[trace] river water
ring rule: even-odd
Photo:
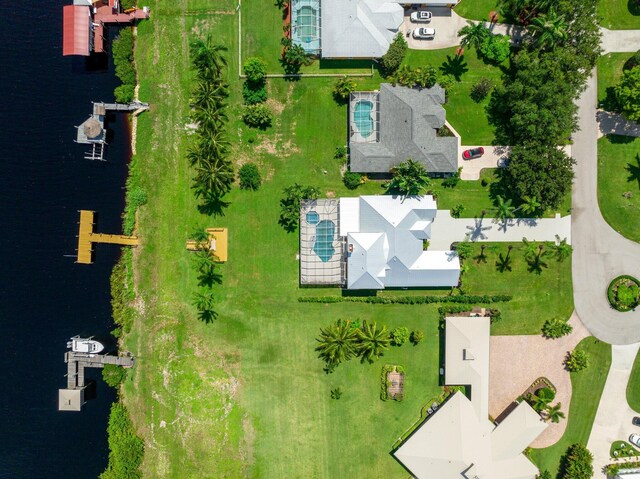
[[[0,267],[0,381],[0,478],[96,478],[106,465],[108,455],[106,429],[110,404],[115,400],[115,392],[98,379],[96,399],[86,404],[81,412],[57,412],[57,389],[66,387],[64,356],[67,339],[76,334],[107,334],[113,327],[110,313],[109,274],[119,254],[118,246],[98,245],[94,265],[78,265],[70,255],[75,255],[79,208],[98,211],[98,231],[116,233],[121,231],[120,215],[124,205],[124,185],[129,154],[129,134],[124,116],[110,122],[109,127],[113,131],[105,163],[84,160],[83,155],[87,145],[74,144],[75,128],[91,114],[91,101],[111,101],[116,83],[112,65],[98,71],[87,67],[83,59],[62,56],[62,0],[46,2],[0,2],[1,26],[0,35],[0,249],[3,258]],[[89,370],[89,377],[100,378],[100,370]]]

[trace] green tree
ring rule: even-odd
[[[468,24],[458,31],[458,36],[462,38],[460,43],[462,47],[471,46],[478,50],[480,50],[485,40],[492,35],[490,31],[482,22],[475,22],[467,21]]]
[[[589,366],[590,360],[589,354],[585,351],[577,348],[570,352],[567,356],[565,363],[567,369],[571,372],[577,372],[581,371],[585,369]]]
[[[402,33],[398,32],[386,53],[382,56],[380,60],[381,74],[385,77],[389,77],[399,68],[403,61],[408,47],[408,45]]]
[[[351,190],[355,189],[363,183],[363,178],[361,174],[354,172],[346,171],[343,176],[343,182],[346,187]]]
[[[386,326],[378,327],[375,322],[371,323],[364,321],[362,327],[358,332],[357,352],[361,358],[361,362],[367,362],[371,364],[374,360],[384,355],[384,351],[388,350],[390,342],[389,333]]]
[[[259,171],[257,165],[250,162],[243,164],[239,170],[238,177],[241,190],[242,189],[252,190],[256,191],[260,187],[262,179]]]
[[[498,195],[496,197],[496,215],[499,220],[506,222],[510,219],[515,217],[516,208],[512,206],[512,199],[505,200],[502,196]]]
[[[556,234],[556,242],[552,243],[551,247],[552,251],[558,262],[562,262],[566,259],[570,257],[572,253],[572,249],[571,245],[567,244],[567,238],[562,239]]]
[[[109,461],[106,470],[100,475],[100,479],[138,479],[142,477],[142,473],[140,468],[144,454],[144,443],[136,434],[127,410],[123,404],[119,402],[112,403],[107,430],[109,450]]]
[[[568,26],[564,17],[556,13],[552,8],[549,12],[540,15],[534,18],[528,28],[535,40],[536,44],[543,49],[554,49],[564,43],[568,37]]]
[[[407,342],[410,337],[410,333],[407,327],[395,327],[391,332],[390,336],[391,340],[391,344],[396,346],[400,346]]]
[[[502,63],[509,57],[511,49],[510,38],[506,35],[490,35],[484,39],[480,47],[480,52],[487,61],[498,64]]]
[[[534,394],[529,395],[527,400],[534,410],[540,413],[545,410],[547,406],[555,397],[555,392],[551,389],[546,387],[540,389]]]
[[[210,34],[203,39],[195,39],[190,44],[190,54],[192,63],[197,71],[199,79],[204,80],[220,82],[222,78],[222,73],[227,65],[227,61],[224,53],[228,50],[225,46],[218,44],[214,44],[213,36]]]
[[[620,82],[614,86],[614,94],[617,110],[630,121],[640,122],[640,67],[635,67],[623,72]]]
[[[318,198],[320,194],[320,190],[316,187],[310,186],[305,186],[296,183],[284,189],[284,196],[280,201],[281,211],[279,220],[279,224],[288,232],[292,232],[296,230],[299,222],[300,214],[300,209],[302,200],[313,200]]]
[[[298,74],[302,65],[306,64],[309,60],[308,56],[304,49],[300,45],[294,44],[290,38],[283,38],[281,42],[283,46],[283,51],[281,63],[286,74]]]
[[[572,326],[565,321],[557,318],[546,320],[542,328],[542,333],[546,338],[555,339],[570,334],[573,330]]]
[[[105,364],[102,370],[102,377],[106,384],[117,389],[121,383],[126,379],[127,375],[127,369],[113,364]]]
[[[547,405],[545,411],[545,417],[547,421],[551,421],[553,423],[559,423],[560,419],[565,418],[565,414],[561,410],[561,403],[557,403],[555,406]]]
[[[255,57],[249,57],[245,62],[243,67],[243,71],[246,76],[246,80],[251,83],[256,84],[260,84],[264,83],[266,79],[267,69],[266,63],[262,59]]]
[[[419,344],[424,338],[424,332],[421,330],[415,330],[411,332],[410,339],[411,343],[415,346]]]
[[[319,344],[315,349],[319,354],[319,357],[325,361],[330,366],[336,366],[350,359],[355,356],[358,336],[357,329],[351,327],[351,321],[338,321],[325,328],[321,328],[320,335],[316,340]]]
[[[356,89],[356,85],[355,81],[351,78],[345,75],[346,76],[342,77],[335,82],[333,90],[333,96],[336,102],[340,104],[345,104],[349,99],[351,93]]]
[[[560,479],[590,479],[593,475],[593,456],[587,448],[580,444],[573,444],[568,448],[567,453],[562,457],[560,468]]]
[[[485,77],[481,77],[472,87],[471,90],[470,95],[473,100],[478,103],[482,101],[486,98],[493,88],[493,84],[491,80]]]
[[[545,471],[541,471],[541,472],[537,477],[537,479],[552,479],[552,474],[547,470],[543,470]]]
[[[473,251],[473,244],[468,241],[464,241],[462,242],[458,242],[455,246],[455,250],[461,259],[465,259],[470,257]]]
[[[417,162],[412,159],[406,161],[401,163],[396,167],[391,170],[393,176],[390,182],[385,185],[389,193],[398,193],[407,196],[416,196],[424,193],[430,184],[430,179],[427,171],[423,164]]]
[[[192,187],[197,198],[220,198],[230,191],[233,182],[235,178],[233,167],[231,163],[220,158],[215,158],[211,157],[202,159],[195,167],[195,174]]]
[[[214,310],[215,302],[215,298],[213,292],[209,290],[203,290],[194,294],[193,299],[193,304],[196,308],[198,312],[198,318],[205,323],[209,323],[216,319],[218,315]]]
[[[516,209],[521,211],[527,215],[536,215],[540,211],[541,205],[535,196],[524,195],[521,199],[522,201],[521,205]]]

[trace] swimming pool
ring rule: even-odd
[[[332,257],[335,251],[333,244],[335,232],[335,225],[333,221],[327,220],[321,220],[316,226],[316,238],[313,250],[320,259],[324,262],[328,262]]]
[[[300,7],[297,11],[297,15],[295,23],[295,30],[298,38],[302,39],[306,43],[310,43],[316,35],[317,26],[316,11],[312,6],[305,5]]]
[[[306,220],[308,224],[313,225],[317,225],[319,222],[319,214],[315,211],[309,211],[306,215]]]
[[[354,110],[354,121],[358,130],[360,135],[364,138],[368,138],[374,131],[374,122],[371,114],[373,109],[373,103],[370,101],[361,100],[356,103]]]

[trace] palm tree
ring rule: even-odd
[[[485,244],[482,244],[481,247],[479,254],[475,257],[477,263],[479,264],[480,262],[485,263],[487,263],[487,256],[485,252],[486,246]]]
[[[212,321],[217,318],[218,314],[215,312],[213,308],[215,300],[212,291],[205,291],[196,293],[193,298],[193,303],[196,308],[198,312],[199,319],[206,323],[210,323]]]
[[[202,79],[220,79],[223,68],[227,66],[227,61],[223,54],[227,49],[224,45],[213,45],[213,38],[210,33],[204,40],[198,38],[190,43],[190,53],[193,64],[198,71],[198,76]]]
[[[512,271],[512,267],[511,265],[512,261],[511,254],[511,250],[513,249],[513,245],[508,245],[506,255],[501,254],[500,252],[499,257],[496,263],[496,266],[499,272],[503,273],[506,271]]]
[[[528,266],[529,266],[528,270],[537,274],[541,274],[543,268],[547,268],[548,264],[542,259],[550,253],[544,249],[544,244],[540,244],[533,250],[538,252],[532,255],[529,252]],[[533,245],[533,243],[528,243],[528,245]]]
[[[468,21],[466,26],[459,30],[458,36],[462,38],[460,43],[462,47],[471,46],[479,50],[483,43],[490,35],[490,30],[484,26],[483,22],[475,22]]]
[[[554,406],[548,405],[545,410],[546,420],[549,421],[549,420],[553,423],[558,423],[561,418],[565,418],[565,414],[561,410],[561,403],[558,403]]]
[[[234,178],[234,172],[232,164],[226,160],[210,158],[211,159],[204,159],[195,167],[196,173],[193,188],[197,197],[210,198],[220,198],[230,191]]]
[[[571,245],[567,244],[567,238],[560,240],[560,236],[556,235],[556,242],[552,244],[551,248],[552,248],[553,253],[556,258],[558,262],[563,262],[566,258],[570,257],[572,253],[572,249]]]
[[[533,36],[536,40],[536,44],[542,49],[556,49],[554,48],[568,39],[568,26],[564,18],[556,13],[552,8],[548,13],[540,15],[532,20],[529,29]]]
[[[228,119],[224,104],[215,109],[196,109],[192,115],[194,120],[197,122],[205,137],[210,135],[218,130],[222,130],[224,124]]]
[[[505,200],[502,196],[498,195],[496,198],[497,203],[496,208],[497,218],[501,220],[506,224],[507,220],[515,217],[516,208],[512,206],[512,199]]]
[[[343,362],[352,358],[356,354],[357,329],[353,328],[350,321],[339,321],[326,328],[321,330],[320,337],[316,339],[320,344],[314,349],[319,352],[319,357],[330,365],[335,366]]]
[[[227,86],[225,84],[218,82],[204,81],[200,81],[195,89],[192,101],[194,107],[205,110],[206,109],[215,109],[220,107],[228,96]]]
[[[535,256],[537,252],[538,251],[536,246],[535,243],[531,242],[525,238],[523,236],[522,243],[523,241],[524,251],[523,253],[525,258],[526,259],[528,260]]]
[[[430,184],[430,178],[426,169],[422,164],[410,158],[406,161],[401,163],[396,167],[391,170],[393,176],[392,180],[385,185],[389,192],[397,192],[403,195],[410,196],[414,196],[422,194]]]
[[[385,325],[378,329],[376,322],[368,323],[364,320],[362,328],[358,334],[358,340],[357,351],[361,356],[361,362],[367,361],[373,364],[373,360],[383,356],[385,350],[388,350],[390,342],[389,334]]]
[[[535,196],[526,196],[526,195],[522,197],[523,203],[518,207],[516,211],[521,210],[525,214],[529,215],[533,215],[540,210],[541,204]]]

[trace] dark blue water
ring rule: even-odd
[[[0,335],[0,478],[95,478],[106,466],[108,454],[106,432],[109,407],[116,394],[99,380],[97,386],[97,398],[86,405],[81,412],[57,412],[57,390],[66,384],[63,356],[67,339],[74,334],[104,334],[112,329],[109,300],[109,275],[119,253],[117,246],[98,246],[94,265],[76,265],[72,256],[76,249],[78,208],[98,211],[98,230],[106,232],[120,232],[129,138],[125,121],[121,118],[109,125],[113,133],[105,164],[83,159],[85,146],[73,143],[75,128],[91,113],[91,100],[112,100],[116,81],[112,70],[88,73],[83,61],[61,56],[62,0],[47,2],[0,2],[2,25],[0,29],[0,228]],[[94,377],[99,379],[99,370],[91,370]]]

